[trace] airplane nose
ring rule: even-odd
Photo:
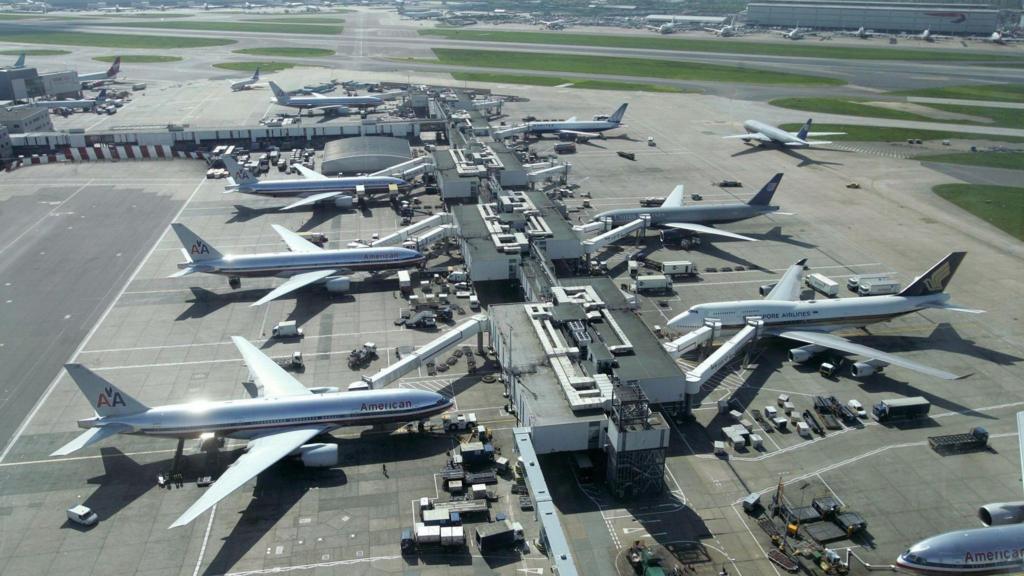
[[[667,324],[673,327],[689,327],[688,318],[692,315],[688,312],[684,312],[670,319]]]

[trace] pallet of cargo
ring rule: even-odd
[[[768,555],[769,559],[780,567],[789,572],[794,572],[798,571],[799,567],[796,561],[786,554],[774,548],[769,550]]]
[[[847,538],[847,533],[834,523],[830,522],[814,522],[800,525],[801,530],[812,539],[816,542],[823,544]]]
[[[935,436],[928,438],[929,444],[932,449],[939,453],[960,453],[977,450],[981,450],[987,448],[988,436],[988,431],[980,427],[976,427],[967,433]]]
[[[475,473],[469,473],[465,474],[465,482],[470,485],[477,484],[497,484],[497,478],[495,472],[492,470]]]

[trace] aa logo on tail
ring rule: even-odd
[[[97,408],[105,406],[110,407],[123,406],[121,407],[127,406],[120,392],[108,386],[98,397],[96,405]]]
[[[246,179],[251,178],[250,173],[245,169],[240,169],[235,173],[234,178],[239,181]]]
[[[195,255],[210,254],[210,251],[207,245],[200,240],[198,240],[191,246],[191,254]]]
[[[929,291],[934,292],[941,292],[944,288],[946,282],[951,275],[949,262],[945,262],[940,267],[936,268],[928,278],[924,279],[924,284]]]

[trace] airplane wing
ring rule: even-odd
[[[291,277],[282,284],[268,293],[250,306],[251,307],[259,306],[291,292],[324,279],[337,273],[337,270],[322,270],[299,274]]]
[[[805,135],[808,137],[819,137],[823,136],[844,135],[848,133],[843,132],[809,132]]]
[[[591,138],[600,137],[600,134],[596,134],[591,132],[580,131],[570,130],[559,130],[558,133],[563,134],[575,136],[577,140],[582,139],[586,140]]]
[[[103,426],[90,428],[70,442],[52,453],[50,456],[65,456],[114,435],[124,432],[130,432],[132,427],[124,424],[111,423]]]
[[[783,331],[776,334],[781,337],[819,346],[880,361],[905,368],[929,376],[945,380],[956,380],[966,377],[923,365],[870,347],[854,343],[835,335],[820,332],[802,331]]]
[[[324,180],[329,178],[320,173],[305,167],[300,164],[294,164],[293,166],[305,179],[312,180]]]
[[[564,121],[566,122],[574,122],[578,119],[576,118],[578,117],[574,116],[566,120]]]
[[[290,251],[302,253],[319,252],[323,249],[303,238],[297,234],[279,225],[274,224],[272,227],[285,242]]]
[[[662,223],[661,226],[688,231],[701,234],[714,235],[735,239],[749,241],[757,241],[756,239],[738,234],[725,231],[710,227],[692,223]]]
[[[311,426],[309,427],[281,430],[260,436],[249,442],[248,451],[237,460],[204,492],[202,496],[179,517],[169,528],[173,528],[186,525],[234,491],[266,469],[301,446],[316,435],[326,430],[326,426]]]
[[[800,281],[806,260],[805,258],[790,266],[766,297],[765,300],[773,300],[794,301],[799,300],[801,289]]]
[[[661,207],[681,207],[684,202],[684,185],[679,184],[675,187],[668,197],[662,202]]]
[[[326,98],[326,96],[318,92],[313,91],[310,95],[316,98]]]
[[[263,396],[280,396],[312,394],[308,389],[250,342],[244,338],[233,335],[232,340],[240,352],[256,383],[263,391]]]
[[[764,142],[770,142],[772,139],[759,132],[754,133],[749,133],[734,135],[723,136],[722,139],[741,139],[756,140]]]
[[[792,142],[786,142],[785,144],[788,146],[803,146],[826,145],[833,143],[830,141],[815,141],[799,139],[795,139],[798,141]]]
[[[1017,413],[1017,419],[1018,437],[1020,452],[1022,474],[1024,474],[1024,411]]]
[[[314,204],[320,201],[343,195],[343,192],[335,191],[311,195],[286,206],[280,209],[281,211],[285,211],[299,207]]]

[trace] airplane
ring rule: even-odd
[[[50,109],[57,108],[64,108],[73,109],[78,108],[88,110],[93,108],[98,104],[107,100],[106,89],[100,91],[94,99],[60,100],[37,100],[32,102],[30,106]]]
[[[99,81],[103,81],[115,79],[120,70],[121,58],[119,55],[106,71],[100,72],[82,74],[78,74],[78,80],[84,84]]]
[[[336,388],[308,389],[243,337],[233,336],[233,340],[257,385],[258,397],[220,401],[202,401],[149,407],[82,365],[68,363],[64,368],[93,406],[95,416],[77,421],[86,431],[50,456],[65,456],[117,434],[125,434],[179,439],[196,438],[205,433],[249,441],[245,452],[183,513],[168,528],[174,528],[187,524],[281,459],[294,454],[308,467],[329,467],[338,465],[338,445],[333,443],[310,443],[314,438],[345,426],[400,422],[421,421],[450,409],[454,400],[434,392],[416,389],[387,389],[339,392]]]
[[[931,43],[941,39],[947,39],[951,36],[943,35],[937,35],[932,33],[929,29],[925,29],[922,33],[918,35],[912,36],[912,38],[923,41]]]
[[[851,365],[851,375],[855,378],[864,378],[882,370],[886,365],[895,365],[932,377],[947,380],[958,380],[964,376],[933,368],[833,335],[833,331],[850,328],[860,328],[923,310],[938,309],[970,313],[982,313],[982,311],[962,308],[949,302],[950,297],[944,291],[967,252],[952,252],[897,294],[804,301],[799,300],[801,288],[800,279],[807,259],[801,260],[789,268],[764,300],[750,300],[697,304],[668,321],[669,327],[699,329],[710,319],[720,320],[724,330],[736,330],[748,327],[748,320],[753,318],[763,321],[763,334],[801,342],[805,345],[789,350],[789,360],[802,364],[827,349],[866,358]]]
[[[1021,39],[1009,36],[1005,33],[999,31],[995,31],[990,35],[982,40],[982,41],[996,44],[1005,45],[1021,41]]]
[[[507,129],[497,131],[493,134],[499,138],[521,133],[542,135],[546,133],[557,133],[561,135],[570,135],[575,137],[579,140],[585,140],[601,134],[605,131],[625,126],[621,123],[629,103],[624,103],[611,115],[605,119],[588,121],[578,121],[575,116],[563,121],[533,121]]]
[[[229,276],[229,286],[236,289],[241,286],[241,277],[282,277],[288,280],[249,306],[259,306],[308,285],[323,282],[329,292],[346,291],[350,280],[342,274],[352,271],[377,271],[418,267],[426,261],[425,256],[414,250],[397,247],[368,247],[325,250],[279,225],[271,225],[289,247],[289,252],[230,255],[222,254],[183,224],[173,222],[172,227],[184,247],[182,252],[187,261],[178,265],[179,271],[168,277],[177,278],[199,272]]]
[[[860,26],[857,30],[853,31],[840,31],[835,34],[843,36],[854,36],[861,39],[868,39],[876,35],[873,31],[866,30],[864,26]]]
[[[332,199],[344,200],[353,198],[348,193],[355,193],[360,186],[367,190],[376,189],[387,189],[392,185],[405,189],[410,185],[403,179],[384,175],[389,169],[365,176],[343,177],[328,177],[298,164],[292,165],[303,175],[303,180],[285,180],[261,181],[244,168],[239,166],[233,157],[226,156],[222,159],[229,174],[229,185],[225,187],[225,193],[237,192],[247,194],[273,196],[292,196],[303,198],[280,209],[283,211]]]
[[[22,52],[18,57],[16,61],[13,65],[6,67],[12,69],[19,69],[25,67],[26,53]]]
[[[548,21],[541,20],[537,22],[543,27],[550,30],[563,30],[566,26],[567,22],[563,19],[556,19],[558,20]]]
[[[925,539],[911,546],[898,557],[896,562],[899,567],[915,572],[927,574],[973,574],[1018,573],[1024,570],[1024,501],[987,504],[979,508],[979,518],[986,527],[953,531]],[[1024,411],[1016,414],[1019,445],[1024,473]]]
[[[650,226],[677,230],[693,234],[703,234],[748,241],[757,241],[753,238],[713,228],[710,224],[735,222],[778,211],[780,207],[769,205],[783,177],[783,173],[777,173],[748,203],[738,203],[684,206],[684,185],[676,186],[672,193],[664,200],[662,206],[618,209],[601,212],[593,217],[591,221],[600,222],[610,218],[613,226],[621,226],[640,219],[644,215],[650,215]]]
[[[765,124],[756,120],[748,120],[744,122],[745,134],[724,136],[723,139],[741,139],[745,142],[756,140],[763,144],[772,144],[790,147],[805,147],[831,144],[831,141],[813,141],[806,138],[818,136],[843,135],[845,132],[809,132],[813,119],[808,119],[798,132],[794,133],[786,131],[776,127]]]
[[[291,96],[271,80],[269,84],[274,94],[272,101],[282,106],[297,108],[301,110],[309,109],[311,114],[313,109],[333,110],[341,112],[346,111],[350,107],[374,107],[383,105],[384,99],[373,96],[324,96],[316,93],[306,96]]]
[[[797,27],[787,32],[780,32],[785,39],[792,40],[799,40],[805,38],[806,34],[797,25]]]
[[[230,87],[232,91],[238,91],[250,89],[253,86],[259,81],[260,76],[259,67],[257,67],[252,77],[231,82]]]
[[[710,27],[705,27],[704,30],[711,32],[720,37],[731,37],[737,35],[738,31],[734,25],[730,24],[717,29]]]

